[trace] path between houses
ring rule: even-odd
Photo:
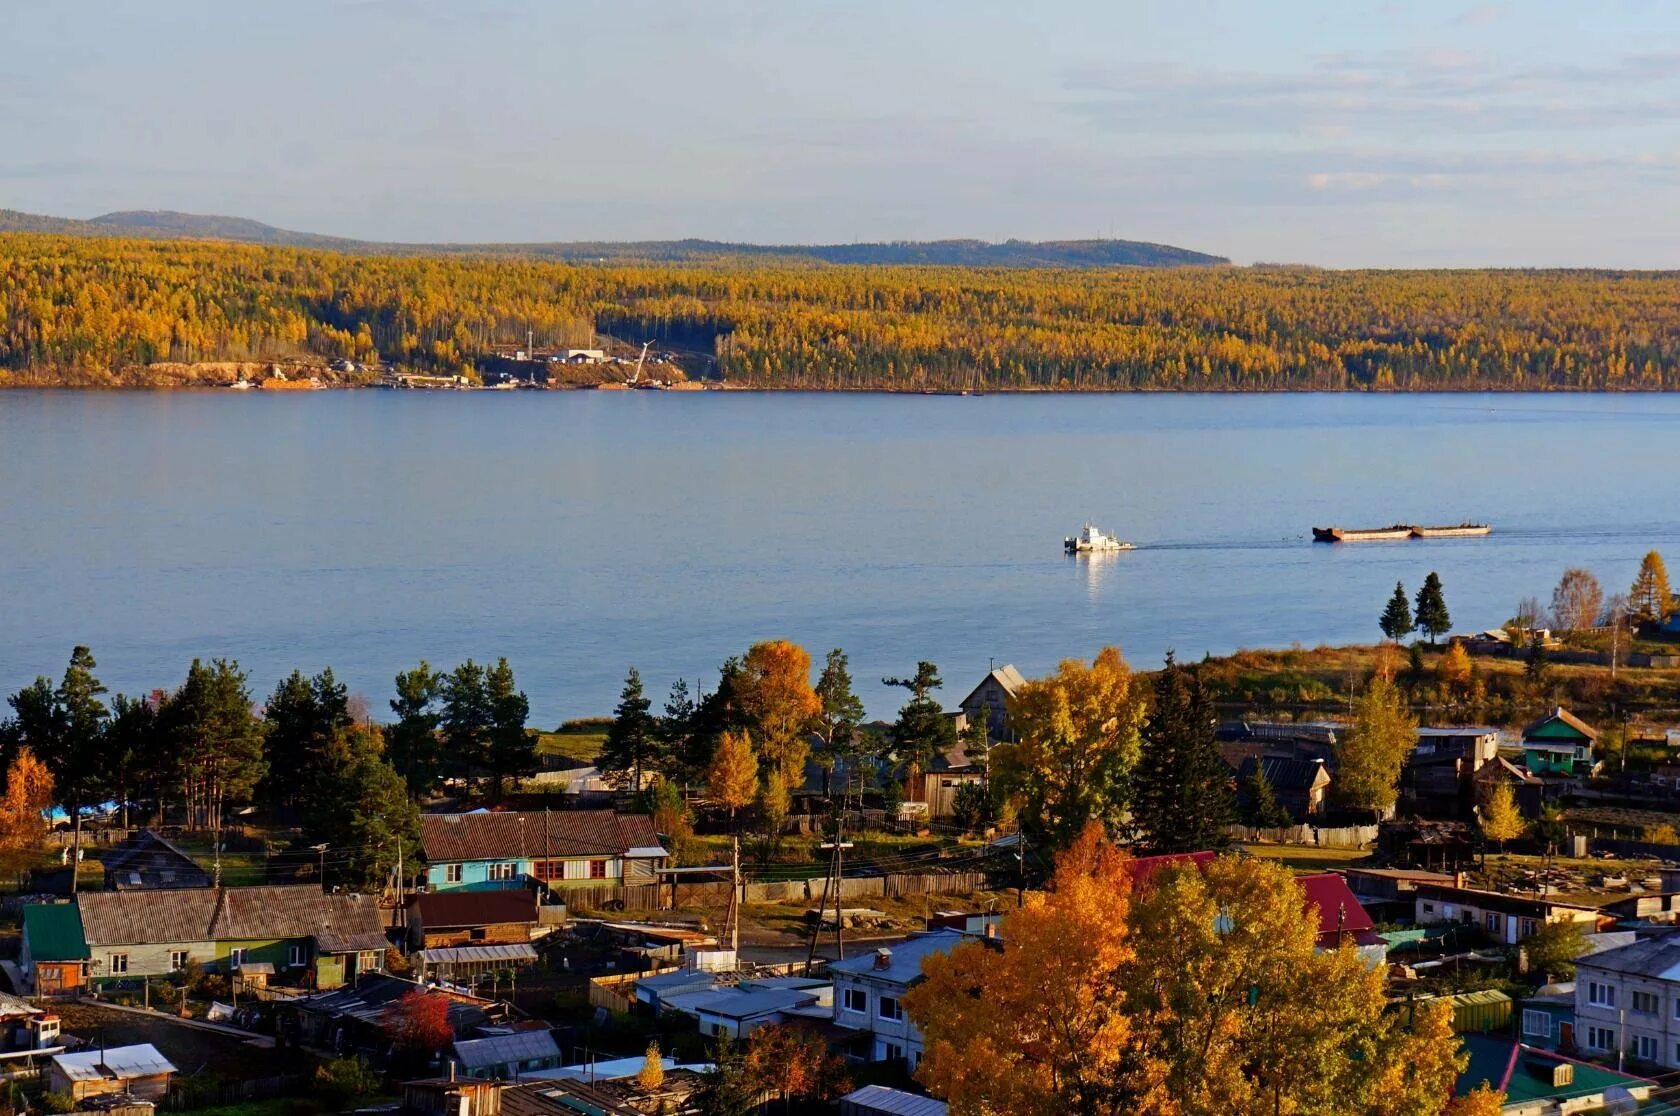
[[[188,1018],[147,1008],[122,1005],[103,1000],[83,997],[79,1002],[113,1011],[120,1012],[240,1039],[255,1047],[263,1049],[273,1049],[276,1044],[273,1037],[222,1024]]]

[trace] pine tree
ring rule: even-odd
[[[1154,680],[1154,708],[1143,725],[1141,758],[1136,770],[1133,816],[1145,844],[1156,853],[1197,851],[1220,847],[1226,843],[1225,827],[1231,818],[1229,775],[1215,740],[1213,710],[1198,676],[1177,663],[1170,652],[1163,669]]]
[[[1631,618],[1635,624],[1659,624],[1675,609],[1675,601],[1671,593],[1664,560],[1655,549],[1645,555],[1629,594]]]
[[[443,740],[442,769],[446,776],[459,777],[468,782],[481,771],[494,717],[490,704],[485,669],[469,659],[444,677],[441,688],[442,702],[440,725]]]
[[[108,772],[104,749],[109,711],[100,698],[107,690],[93,674],[96,664],[87,646],[74,647],[64,675],[54,697],[60,734],[57,749],[40,754],[53,778],[59,797],[71,817],[73,833],[72,866],[80,863],[83,808],[102,800]],[[70,890],[76,891],[74,870]]]
[[[486,695],[490,711],[491,721],[485,743],[484,762],[492,781],[494,797],[499,800],[507,783],[536,772],[535,741],[526,725],[530,705],[525,694],[517,689],[513,672],[504,656],[486,675]]]
[[[1277,799],[1273,788],[1265,773],[1263,763],[1257,762],[1248,778],[1244,789],[1247,800],[1246,804],[1249,824],[1263,828],[1276,828],[1291,825],[1294,821],[1289,812]]]
[[[1406,592],[1402,583],[1397,581],[1394,592],[1379,620],[1380,628],[1386,637],[1397,642],[1414,629],[1414,623]]]
[[[1451,631],[1451,620],[1444,598],[1441,582],[1437,573],[1431,570],[1419,591],[1415,611],[1417,629],[1425,633],[1433,646],[1438,637]]]
[[[638,670],[632,666],[627,674],[621,696],[597,760],[598,769],[616,786],[629,786],[638,794],[642,788],[644,767],[657,760],[659,752],[658,724],[650,712],[651,701],[646,697]]]
[[[442,777],[442,752],[437,734],[442,718],[437,706],[444,679],[443,675],[431,669],[423,659],[414,670],[402,672],[395,676],[396,697],[388,703],[398,720],[386,729],[386,751],[391,764],[404,780],[411,798],[422,799],[434,793]]]
[[[817,729],[823,740],[823,748],[817,759],[824,771],[825,795],[832,791],[831,781],[834,768],[851,754],[859,723],[863,721],[865,710],[862,702],[854,693],[847,654],[838,647],[828,653],[823,670],[814,689],[821,703]]]
[[[313,793],[325,759],[324,752],[337,733],[351,724],[347,687],[337,682],[329,667],[310,680],[297,670],[275,687],[262,712],[266,724],[265,751],[268,767],[259,793],[271,806],[288,805]]]

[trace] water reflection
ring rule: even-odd
[[[1086,596],[1090,603],[1097,603],[1105,588],[1116,580],[1116,566],[1129,553],[1122,551],[1097,551],[1069,554],[1069,560],[1079,566],[1086,582]]]

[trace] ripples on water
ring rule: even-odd
[[[237,656],[264,693],[288,669],[331,666],[382,713],[392,673],[417,662],[510,656],[539,723],[610,710],[626,665],[637,664],[657,694],[677,675],[710,681],[719,661],[757,638],[789,636],[814,652],[844,645],[872,715],[890,715],[897,698],[874,682],[929,657],[941,665],[953,704],[994,657],[1032,674],[1115,641],[1135,664],[1250,646],[1368,640],[1395,579],[1412,589],[1437,568],[1459,629],[1498,625],[1524,594],[1546,596],[1565,565],[1588,565],[1615,591],[1651,545],[1680,552],[1680,475],[1667,458],[1680,424],[1680,399],[1670,396],[860,396],[620,393],[81,394],[0,392],[1,583],[0,683],[7,691],[61,667],[73,642],[90,642],[111,688],[136,691],[177,680],[193,654]],[[1490,520],[1491,538],[1332,546],[1310,543],[1310,526]],[[1134,552],[1070,559],[1059,545],[1086,517],[1140,546]]]

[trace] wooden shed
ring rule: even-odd
[[[122,1047],[98,1048],[53,1056],[48,1071],[46,1088],[48,1092],[65,1094],[76,1100],[109,1094],[126,1093],[139,1098],[159,1099],[166,1095],[176,1069],[152,1044],[136,1044]]]

